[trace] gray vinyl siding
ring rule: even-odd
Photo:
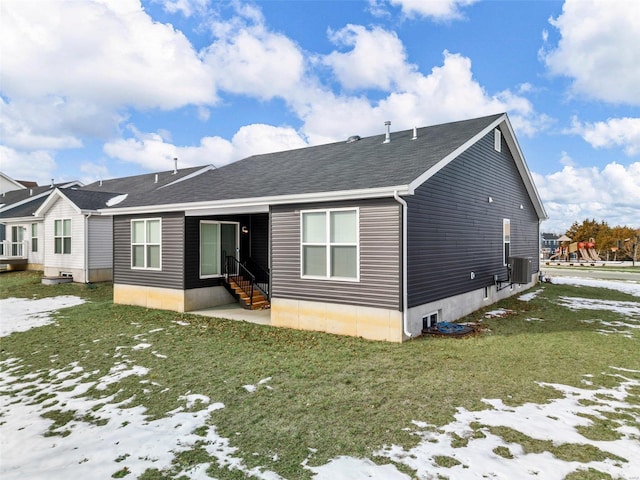
[[[182,212],[172,213],[114,216],[114,283],[118,284],[141,285],[177,289],[184,289],[184,246],[185,218]],[[131,219],[161,218],[161,263],[162,267],[161,271],[131,268]]]
[[[503,219],[511,219],[511,256],[532,257],[534,273],[539,269],[538,248],[539,220],[503,136],[501,153],[495,151],[493,143],[494,136],[491,132],[418,188],[413,196],[406,197],[408,204],[408,301],[410,307],[494,285],[494,274],[506,279],[507,269],[503,265]],[[472,280],[471,271],[476,276]],[[490,196],[494,202],[487,201]]]
[[[272,297],[367,306],[400,310],[400,246],[401,224],[399,204],[390,198],[379,200],[364,200],[357,203],[343,202],[272,207],[271,216],[271,245]],[[300,260],[300,210],[332,208],[350,208],[359,207],[360,249],[360,282],[307,279],[301,278]]]

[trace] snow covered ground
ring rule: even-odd
[[[315,453],[312,449],[303,464],[318,480],[410,480],[393,463],[405,465],[416,471],[418,479],[449,478],[460,480],[489,478],[498,479],[529,479],[561,480],[572,471],[592,468],[616,478],[640,480],[640,413],[629,397],[640,388],[640,372],[624,370],[612,365],[606,374],[616,381],[616,387],[593,389],[588,378],[584,378],[585,388],[542,384],[559,392],[562,397],[545,404],[530,403],[517,407],[506,406],[501,399],[485,399],[486,409],[472,412],[459,408],[451,424],[436,427],[415,419],[410,431],[421,440],[413,449],[395,445],[384,446],[375,455],[390,459],[385,466],[364,458],[338,457],[317,468],[306,465]],[[181,398],[186,404],[161,419],[149,420],[143,407],[127,408],[127,402],[113,403],[111,398],[93,399],[84,394],[92,387],[100,388],[128,376],[138,376],[141,382],[149,382],[149,370],[132,362],[123,351],[118,364],[99,380],[88,380],[93,372],[86,372],[76,363],[24,377],[16,376],[24,360],[14,358],[0,363],[0,476],[3,480],[26,479],[111,478],[116,472],[134,479],[149,468],[161,469],[169,467],[176,453],[189,449],[199,441],[204,441],[206,451],[222,466],[241,472],[248,478],[279,480],[282,476],[263,468],[247,468],[239,451],[207,421],[211,413],[226,406],[203,395],[188,392]],[[50,312],[82,302],[76,296],[41,300],[15,299],[0,300],[0,337],[51,323]],[[507,427],[537,440],[552,442],[556,445],[568,443],[593,446],[606,454],[604,459],[587,463],[564,461],[547,452],[527,454],[518,443],[510,443],[490,431],[490,427]],[[570,308],[613,309],[625,315],[625,322],[631,328],[640,328],[640,302],[602,302],[591,304],[568,298],[561,300]],[[615,411],[617,440],[591,440],[580,433],[580,428]],[[41,415],[60,409],[75,411],[74,420],[61,427],[60,435],[46,435],[54,422]],[[189,479],[207,479],[208,464],[201,464],[181,473]],[[640,285],[606,281],[604,288],[617,288],[640,297]],[[243,387],[249,392],[268,387],[269,377]],[[544,286],[519,298],[529,301],[542,292]],[[47,401],[35,404],[32,398],[46,394]],[[132,348],[152,349],[153,345],[143,342]],[[573,284],[584,285],[585,279],[575,279]],[[441,464],[443,457],[449,459],[448,467]],[[630,341],[638,341],[638,336],[630,336]],[[567,284],[572,279],[562,278]]]

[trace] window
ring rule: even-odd
[[[423,330],[425,329],[429,329],[436,326],[438,322],[439,318],[439,311],[434,312],[430,313],[422,318],[423,326]]]
[[[131,220],[131,264],[132,268],[137,268],[161,270],[161,219],[144,219],[142,220]]]
[[[71,219],[54,220],[54,254],[71,254]]]
[[[503,257],[505,267],[508,263],[508,261],[510,254],[510,219],[503,219]]]
[[[336,209],[301,212],[301,275],[306,277],[358,280],[359,275],[358,209]]]
[[[33,223],[32,225],[31,223],[31,251],[33,252],[37,252],[38,250],[38,225],[37,223]]]
[[[237,252],[239,224],[235,223],[208,221],[200,221],[200,277],[203,278],[223,275],[224,265],[227,256],[236,257]]]
[[[494,148],[497,152],[501,152],[502,135],[500,130],[495,128],[494,133]]]

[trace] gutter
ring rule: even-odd
[[[407,248],[407,238],[408,224],[407,220],[408,206],[405,200],[400,197],[397,190],[393,194],[394,199],[402,205],[402,298],[403,320],[403,334],[409,338],[413,337],[412,333],[408,331],[408,294],[407,290],[408,276],[407,267],[408,263]]]
[[[84,268],[85,284],[89,284],[89,264],[88,266],[89,258],[89,218],[93,215],[90,213],[84,217],[85,221],[84,244]]]

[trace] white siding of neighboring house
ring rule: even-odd
[[[45,256],[44,263],[44,276],[56,276],[67,272],[72,274],[75,282],[85,283],[85,242],[84,238],[85,224],[85,215],[78,213],[69,202],[58,198],[50,209],[46,212],[45,217],[44,236],[45,240],[44,251]],[[71,219],[71,254],[58,254],[54,253],[54,232],[55,234],[54,224],[55,220],[63,220],[66,219]]]
[[[28,264],[33,264],[42,265],[44,262],[44,246],[45,242],[44,235],[44,221],[35,221],[26,225],[25,238],[27,240],[28,260]],[[37,252],[32,252],[32,233],[31,229],[33,223],[37,224]]]

